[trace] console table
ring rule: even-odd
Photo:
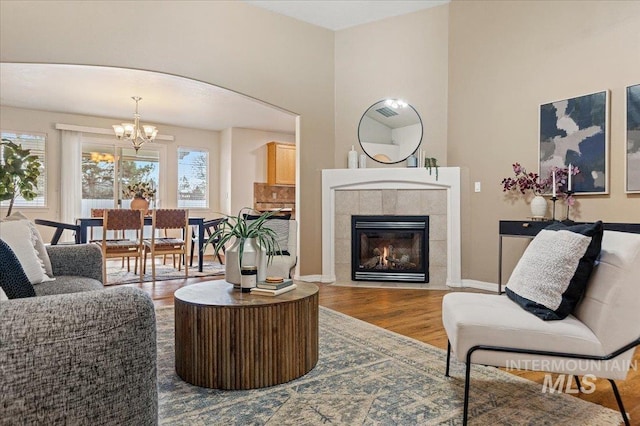
[[[499,220],[499,245],[498,268],[498,293],[502,294],[502,271],[503,237],[509,237],[533,239],[541,230],[554,223],[554,221],[527,221]],[[640,233],[640,223],[603,223],[604,230],[636,233]],[[571,224],[578,224],[586,222],[571,222]]]
[[[298,288],[275,297],[263,296],[234,290],[233,285],[222,280],[214,280],[182,287],[175,292],[175,359],[176,373],[184,380],[197,386],[221,389],[253,389],[284,383],[304,375],[314,367],[318,360],[319,343],[318,324],[319,306],[318,287],[312,283],[296,282]]]

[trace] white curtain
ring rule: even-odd
[[[81,213],[82,187],[82,171],[81,167],[82,145],[82,133],[68,130],[61,130],[61,181],[60,198],[61,212],[60,210],[61,221],[65,223],[75,223],[76,219],[80,217]],[[65,236],[65,241],[71,241],[71,236]]]

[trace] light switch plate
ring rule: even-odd
[[[475,182],[475,186],[474,188],[476,193],[481,192],[481,182],[477,181],[479,182]]]

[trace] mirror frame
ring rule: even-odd
[[[400,99],[392,98],[385,98],[377,101],[368,107],[362,115],[358,125],[357,134],[358,132],[358,139],[360,146],[362,150],[368,157],[377,162],[383,164],[397,164],[402,162],[406,160],[418,150],[421,145],[424,135],[424,125],[420,115],[416,109],[411,104],[404,102],[406,103],[406,107],[411,108],[416,115],[418,119],[418,123],[420,124],[420,136],[416,144],[414,149],[405,157],[396,161],[382,161],[376,158],[366,150],[360,137],[360,131],[362,124],[362,122],[365,117],[374,106],[384,103],[389,100],[396,101],[401,101]]]

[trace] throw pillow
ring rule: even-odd
[[[47,276],[43,262],[38,256],[35,247],[35,237],[27,220],[13,220],[9,221],[0,222],[0,236],[11,248],[20,262],[21,265],[31,284],[37,284],[46,281],[53,280]]]
[[[553,231],[545,229],[538,234],[527,248],[514,270],[507,284],[506,289],[507,296],[526,310],[544,320],[556,320],[565,318],[574,307],[568,307],[568,302],[564,300],[564,295],[568,290],[581,258],[586,253],[592,238],[584,235],[566,230]]]
[[[264,227],[271,229],[275,232],[277,241],[280,248],[280,252],[268,253],[270,255],[290,255],[288,250],[289,228],[289,221],[292,215],[288,214],[269,217],[265,222]],[[257,215],[245,215],[245,218],[249,223],[259,218]]]
[[[0,239],[0,287],[7,299],[23,298],[28,297],[35,297],[35,292],[33,286],[26,275],[18,259],[15,254],[6,242]]]
[[[46,250],[44,242],[35,224],[31,222],[27,216],[18,211],[16,211],[9,216],[1,220],[0,221],[22,220],[26,220],[29,225],[33,235],[36,239],[35,247],[38,253],[38,257],[42,260],[44,265],[45,271],[48,276],[53,276],[52,266],[50,260],[47,250]]]

